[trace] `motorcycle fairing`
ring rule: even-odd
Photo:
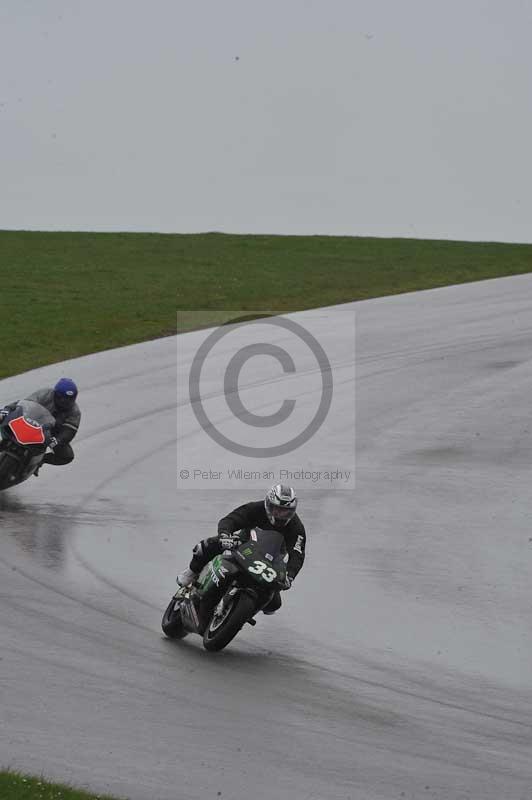
[[[23,416],[21,416],[9,421],[8,425],[15,439],[19,444],[24,446],[29,445],[41,445],[45,443],[46,439],[42,425],[34,421],[30,421]]]
[[[229,558],[218,555],[205,566],[198,577],[199,593],[202,599],[213,603],[222,595],[233,578],[239,574],[239,569]]]
[[[268,589],[270,583],[284,582],[286,575],[286,565],[283,554],[279,553],[275,555],[265,552],[261,544],[250,541],[241,546],[235,550],[235,556],[241,564],[241,568],[247,576],[252,582],[257,582],[262,585],[264,589]],[[262,565],[263,568],[258,567],[255,565]]]

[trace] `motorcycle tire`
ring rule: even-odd
[[[212,617],[203,635],[203,643],[206,650],[211,651],[219,651],[229,644],[242,628],[245,623],[252,617],[256,609],[256,604],[253,598],[248,594],[242,592],[234,596],[234,602],[227,610],[227,612],[222,621],[218,623],[213,630],[213,624],[216,618]]]
[[[175,610],[176,601],[173,597],[163,616],[161,625],[164,633],[168,638],[179,639],[184,638],[188,633],[183,626],[180,609]]]
[[[7,488],[13,483],[8,479],[14,471],[13,460],[9,455],[2,453],[0,456],[0,488]]]

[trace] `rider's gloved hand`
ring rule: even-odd
[[[2,422],[9,413],[9,410],[5,408],[1,408],[3,409],[0,409],[0,423]]]
[[[48,445],[48,447],[53,451],[58,444],[58,441],[56,437],[52,437],[49,442]]]
[[[292,577],[287,575],[285,579],[285,583],[284,584],[281,588],[283,591],[287,590],[291,588],[293,582],[293,578]]]
[[[221,545],[224,550],[230,550],[236,547],[240,544],[239,538],[234,535],[224,533],[219,535],[219,540]]]

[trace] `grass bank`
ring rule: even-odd
[[[0,800],[113,800],[111,797],[98,794],[91,794],[62,785],[50,783],[42,779],[27,777],[11,771],[0,771]]]
[[[338,237],[249,236],[214,234],[191,235],[75,233],[5,231],[0,234],[2,348],[0,362],[0,377],[71,357],[175,333],[177,310],[224,309],[250,312],[285,312],[361,299],[532,271],[532,245]]]

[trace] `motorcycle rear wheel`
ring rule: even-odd
[[[183,626],[180,608],[175,609],[176,603],[176,599],[173,597],[163,616],[161,625],[163,631],[168,638],[180,639],[185,637],[188,633]]]
[[[220,621],[214,616],[210,621],[203,636],[203,643],[206,650],[211,651],[217,651],[222,650],[225,646],[231,642],[244,625],[252,616],[256,608],[256,604],[252,597],[248,594],[242,592],[235,596],[234,602],[227,612],[226,616]]]

